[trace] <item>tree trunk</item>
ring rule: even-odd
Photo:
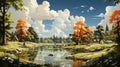
[[[117,22],[117,26],[118,24],[117,29],[117,37],[116,41],[117,39],[117,43],[120,47],[120,34],[119,30],[120,32],[119,25],[120,22]]]
[[[2,45],[5,45],[6,43],[6,35],[5,22],[5,13],[6,15],[5,6],[6,0],[4,0],[3,7],[3,14],[2,18],[3,22],[2,20],[3,24],[3,30],[2,34],[3,32],[2,41]]]

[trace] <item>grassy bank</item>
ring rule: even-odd
[[[23,45],[23,42],[8,42],[8,45],[0,46],[0,58],[2,58],[2,57],[9,57],[14,59],[19,59],[20,61],[23,61],[23,62],[32,62],[28,60],[30,59],[30,55],[31,55],[31,53],[33,54],[32,52],[34,51],[34,49],[40,45],[36,43],[33,43],[33,42],[26,42],[26,45]],[[33,50],[33,51],[32,50]],[[30,53],[31,52],[31,53]]]
[[[71,53],[72,53],[72,56],[74,57],[72,57],[75,62],[74,61],[74,65],[76,65],[80,67],[120,67],[120,55],[119,50],[120,52],[120,47],[114,43],[108,44],[95,44],[94,42],[94,44],[87,46],[89,45],[83,45],[69,46],[65,46],[64,49],[65,49]]]
[[[71,53],[72,53],[72,56],[77,59],[88,60],[94,59],[108,54],[109,53],[114,50],[115,46],[115,43],[109,44],[101,44],[103,45],[99,44],[94,43],[94,44],[87,46],[89,45],[81,45],[71,46],[67,46],[63,48],[67,50]]]

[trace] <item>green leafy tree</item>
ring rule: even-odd
[[[29,33],[28,36],[28,40],[34,42],[39,42],[39,37],[35,31],[33,27],[29,27],[28,32]]]
[[[44,39],[45,38],[40,38],[40,43],[43,43]]]
[[[103,26],[99,25],[95,28],[97,29],[94,33],[96,41],[98,41],[100,44],[102,40],[103,42],[104,36],[103,30],[104,32]]]
[[[10,24],[11,20],[12,22],[11,15],[7,13],[9,9],[9,8],[13,7],[17,10],[22,10],[23,8],[23,0],[0,0],[0,19],[1,17],[0,21],[0,25],[1,29],[0,30],[2,33],[0,35],[2,37],[1,40],[1,44],[4,45],[6,44],[6,34],[7,36],[6,32],[7,34],[6,30],[8,29],[9,31],[10,27],[11,22]]]
[[[107,24],[106,23],[105,34],[105,40],[110,40],[110,36],[111,38],[109,28]]]
[[[13,21],[11,17],[13,15],[6,13],[5,17],[6,23],[5,28],[6,36],[6,40],[10,40],[11,35],[10,30],[12,28],[13,28],[11,24],[12,22],[13,24]],[[2,18],[0,18],[0,31],[3,32],[3,27],[4,29],[3,25]],[[3,33],[0,33],[0,44],[2,44],[3,40]]]

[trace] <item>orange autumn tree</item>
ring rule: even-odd
[[[113,29],[115,36],[116,34],[116,40],[115,38],[116,43],[120,46],[120,10],[115,10],[110,17],[109,22],[111,24],[113,24]]]
[[[86,32],[83,36],[84,39],[85,37],[85,41],[90,42],[92,42],[94,37],[93,30],[90,28],[88,27],[84,27],[86,28]]]
[[[28,27],[28,26],[26,22],[24,19],[19,19],[17,20],[18,23],[17,22],[16,29],[17,29],[16,34],[19,36],[19,38],[21,38],[21,39],[27,36],[27,32],[26,31]],[[23,37],[21,38],[21,37]]]
[[[78,21],[78,23],[77,21],[73,27],[74,30],[72,40],[76,42],[76,44],[81,43],[84,41],[87,42],[90,40],[90,34],[88,34],[94,31],[90,28],[86,27],[86,24],[84,22],[80,21]]]

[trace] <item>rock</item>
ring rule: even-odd
[[[48,56],[53,56],[53,54],[49,54]]]

